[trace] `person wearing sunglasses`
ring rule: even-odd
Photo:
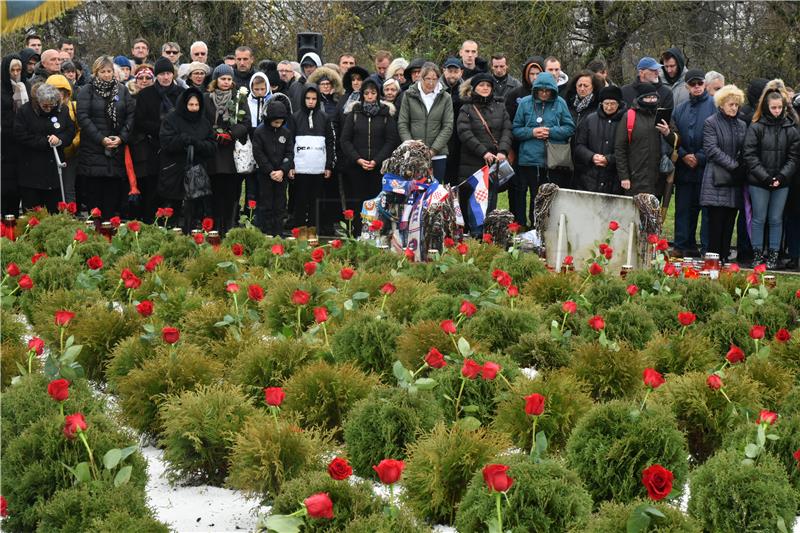
[[[672,253],[675,257],[697,257],[708,248],[707,210],[704,210],[701,223],[701,250],[697,250],[696,231],[701,210],[700,203],[700,192],[706,161],[706,156],[703,146],[703,131],[705,120],[716,113],[716,107],[712,98],[708,93],[705,86],[705,71],[698,69],[689,69],[685,76],[689,98],[677,106],[672,117],[679,135],[678,154],[679,158],[676,164],[675,191],[675,230],[674,247]]]
[[[162,45],[161,51],[162,57],[169,59],[172,64],[177,68],[181,54],[181,48],[177,43],[173,42],[167,42]]]
[[[152,85],[155,81],[155,76],[152,65],[146,64],[135,66],[131,77],[127,83],[125,84],[129,92],[134,96],[138,94],[143,89]]]

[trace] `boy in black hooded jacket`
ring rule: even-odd
[[[265,210],[265,225],[263,229],[267,234],[278,236],[282,234],[284,217],[286,210],[286,191],[289,172],[293,167],[294,136],[286,125],[289,114],[283,103],[272,99],[268,104],[264,122],[258,126],[253,134],[253,154],[258,167],[257,171],[261,195],[260,204]]]

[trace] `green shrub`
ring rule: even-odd
[[[203,353],[200,348],[182,341],[176,346],[173,353],[170,347],[161,345],[156,348],[156,356],[144,362],[141,368],[136,368],[117,380],[117,388],[123,417],[130,426],[140,431],[155,435],[161,432],[162,426],[158,416],[158,408],[167,396],[187,390],[193,390],[196,386],[211,384],[217,380],[222,371],[222,365]]]
[[[437,294],[437,290],[433,285],[419,282],[403,276],[399,276],[392,280],[397,289],[395,293],[388,297],[385,307],[391,317],[398,322],[404,323],[412,321],[415,312],[421,307],[427,306],[428,300]]]
[[[443,416],[440,406],[427,394],[419,393],[413,395],[402,389],[376,389],[367,397],[356,404],[349,413],[343,427],[345,443],[349,460],[356,474],[363,477],[371,477],[373,471],[371,467],[386,458],[405,459],[405,449],[408,444],[415,441],[419,433],[430,431]]]
[[[373,492],[371,483],[367,481],[344,480],[338,481],[331,478],[327,472],[306,472],[284,484],[280,494],[273,503],[272,513],[289,515],[301,506],[300,502],[311,495],[323,492],[329,495],[333,503],[333,519],[307,519],[303,532],[333,533],[342,531],[348,522],[354,519],[366,517],[382,511],[383,505]]]
[[[435,348],[445,355],[453,350],[452,342],[447,334],[442,331],[440,323],[432,320],[424,320],[405,326],[397,339],[397,345],[395,353],[395,357],[404,364],[405,368],[412,368],[412,371],[421,365],[424,357],[431,348]]]
[[[489,273],[481,270],[474,266],[466,263],[457,263],[452,266],[444,273],[440,275],[434,280],[441,292],[455,296],[460,296],[465,294],[469,294],[472,290],[482,291],[488,288],[492,283]]]
[[[317,362],[306,366],[295,372],[284,384],[286,395],[283,405],[290,412],[302,418],[301,423],[303,427],[330,431],[335,438],[341,438],[341,429],[342,423],[352,407],[360,400],[366,397],[379,383],[377,377],[363,372],[351,363],[340,364],[335,366],[325,362]]]
[[[63,465],[73,466],[87,460],[87,451],[78,439],[67,440],[63,432],[65,418],[56,412],[34,422],[16,438],[7,443],[3,455],[3,493],[13,510],[3,524],[11,531],[34,531],[41,516],[36,503],[48,500],[60,489],[68,488],[74,484],[74,477]],[[133,436],[122,432],[115,423],[103,414],[93,413],[86,416],[87,425],[86,436],[96,458],[102,458],[110,448],[125,448],[134,442]],[[146,463],[138,451],[126,459],[126,465],[132,466],[132,474],[128,485],[143,491],[146,481]]]
[[[441,320],[450,319],[457,316],[462,300],[456,296],[445,294],[436,294],[426,301],[426,305],[417,309],[413,316],[413,321],[417,322],[425,320],[429,320],[434,321],[438,324]]]
[[[716,352],[720,354],[725,354],[729,349],[731,344],[741,347],[745,350],[747,346],[752,345],[752,341],[749,337],[749,331],[751,324],[747,318],[741,315],[736,314],[732,311],[724,309],[715,313],[704,323],[699,325],[698,329],[713,342]]]
[[[629,273],[624,280],[626,286],[632,284],[637,286],[642,291],[653,292],[654,290],[653,286],[657,281],[661,281],[661,275],[658,271],[648,268],[646,269],[636,269]]]
[[[503,351],[517,341],[522,334],[535,332],[541,320],[538,315],[526,310],[503,307],[485,307],[479,309],[475,315],[465,321],[463,330],[465,335],[471,338],[479,339],[493,351]]]
[[[187,237],[182,237],[169,240],[164,240],[158,249],[157,254],[162,256],[167,265],[178,268],[182,267],[184,262],[194,257],[198,254],[198,249],[191,238]]]
[[[545,396],[545,410],[537,423],[537,431],[544,431],[548,441],[549,448],[557,451],[564,447],[571,432],[578,420],[593,404],[588,392],[588,386],[579,380],[568,370],[560,370],[537,375],[533,380],[521,377],[514,381],[512,390],[498,405],[493,428],[510,435],[515,446],[527,451],[531,450],[533,418],[525,413],[525,398],[535,392]]]
[[[788,393],[779,406],[778,412],[779,412],[784,416],[788,416],[800,413],[800,386],[795,385]]]
[[[224,341],[228,328],[215,326],[217,322],[222,321],[225,315],[231,313],[232,303],[221,299],[207,299],[202,306],[194,309],[185,314],[180,324],[176,326],[180,330],[184,341],[209,349],[213,342]]]
[[[702,529],[696,521],[676,508],[663,502],[654,502],[650,500],[636,500],[627,504],[622,504],[615,502],[603,502],[598,512],[593,515],[584,527],[574,529],[572,533],[627,533],[627,522],[636,507],[645,503],[659,510],[665,517],[650,516],[651,520],[650,525],[646,532],[651,533],[702,533]]]
[[[112,483],[90,482],[59,490],[50,500],[37,506],[40,517],[37,532],[57,531],[65,533],[83,533],[87,531],[112,531],[92,529],[91,524],[97,521],[103,521],[115,514],[120,514],[125,517],[126,521],[124,530],[131,531],[131,524],[148,525],[147,532],[169,532],[166,525],[155,520],[153,512],[146,503],[146,495],[142,488],[127,483],[116,488]]]
[[[789,342],[779,342],[775,341],[770,344],[770,351],[769,360],[774,363],[792,372],[795,377],[795,384],[800,384],[800,357],[797,355],[800,354],[800,330],[795,330]]]
[[[455,518],[456,507],[466,491],[468,481],[472,478],[474,472],[483,466],[509,446],[507,436],[482,429],[471,431],[457,423],[449,428],[440,422],[430,433],[422,436],[408,447],[407,452],[409,457],[401,480],[405,489],[402,496],[403,502],[420,517],[432,523],[452,524]]]
[[[385,513],[381,512],[370,515],[369,517],[358,518],[349,523],[344,530],[344,533],[423,533],[432,531],[430,527],[416,522],[414,518],[408,513],[401,512],[395,517],[387,517]]]
[[[653,363],[654,368],[662,373],[682,374],[691,371],[707,371],[719,364],[720,357],[709,339],[696,329],[691,326],[683,336],[677,333],[669,334],[657,334],[649,341],[643,351],[645,358]]]
[[[61,254],[66,250],[66,245],[70,244],[76,229],[85,229],[84,225],[73,217],[65,214],[55,214],[48,216],[44,216],[40,213],[36,214],[40,221],[40,224],[31,229],[26,239],[36,250],[42,250],[50,235],[56,230],[63,230],[66,236],[63,239],[67,241]]]
[[[678,430],[675,418],[669,411],[650,405],[644,411],[638,411],[638,406],[630,402],[613,401],[608,403],[597,405],[580,420],[571,435],[567,444],[567,463],[583,480],[596,505],[603,501],[610,500],[626,503],[638,498],[647,498],[647,492],[641,481],[641,474],[644,469],[654,464],[660,464],[674,473],[674,486],[681,487],[686,478],[688,467],[687,461],[688,451],[684,435]]]
[[[543,324],[537,331],[523,334],[519,337],[516,343],[509,346],[505,351],[520,367],[533,367],[540,371],[559,368],[569,365],[572,358],[572,353],[569,344],[552,338],[549,328]]]
[[[758,357],[751,357],[746,364],[736,368],[736,371],[745,371],[750,378],[761,385],[761,406],[775,411],[779,405],[788,394],[791,389],[796,378],[794,372],[778,365],[774,363],[769,359],[765,359]]]
[[[648,365],[648,361],[643,354],[624,343],[619,343],[619,351],[600,345],[598,341],[575,346],[571,367],[577,378],[589,384],[592,397],[596,400],[601,401],[624,398],[635,398],[643,387],[642,378],[642,373]]]
[[[742,466],[743,455],[737,451],[723,450],[695,470],[690,479],[691,496],[688,506],[689,514],[697,519],[706,531],[777,531],[778,518],[783,518],[787,530],[791,531],[797,515],[797,500],[783,467],[775,458],[768,454],[759,457],[758,466]]]
[[[6,240],[2,242],[2,253],[0,259],[0,267],[4,276],[8,263],[16,263],[19,267],[22,273],[27,273],[31,265],[31,257],[36,253],[36,249],[26,240],[22,240],[12,241]]]
[[[466,241],[469,247],[468,253],[466,257],[468,261],[472,259],[475,266],[482,270],[486,270],[491,271],[491,265],[495,259],[505,254],[504,250],[499,246],[494,244],[490,245],[479,243],[476,241]],[[535,254],[519,254],[519,262],[523,262],[528,257]],[[460,261],[460,256],[457,257]]]
[[[343,324],[331,338],[331,350],[335,360],[339,362],[353,362],[365,371],[371,371],[384,376],[389,375],[394,361],[397,339],[404,327],[396,321],[389,319],[379,320],[364,312],[361,316],[352,318]]]
[[[641,305],[631,302],[627,302],[606,310],[603,314],[606,326],[606,334],[609,339],[629,343],[634,349],[641,349],[653,336],[657,330],[653,320]],[[583,335],[588,336],[595,334],[589,327],[587,322],[583,323]]]
[[[251,255],[255,250],[263,245],[266,241],[265,236],[260,230],[254,227],[249,228],[243,227],[237,227],[230,230],[226,235],[223,242],[223,246],[230,248],[233,244],[238,243],[244,247],[244,252],[246,256]]]
[[[571,299],[582,282],[581,277],[574,273],[566,274],[554,274],[547,273],[533,277],[521,287],[521,293],[531,298],[535,301],[542,305],[546,305]]]
[[[125,531],[140,531],[150,533],[170,533],[169,527],[163,523],[149,516],[133,517],[126,510],[110,511],[104,518],[95,518],[89,525],[88,531],[106,532]]]
[[[329,287],[323,284],[319,278],[312,277],[303,279],[293,274],[279,274],[268,281],[266,288],[266,296],[259,305],[259,308],[265,323],[273,332],[281,332],[284,326],[295,327],[297,322],[297,305],[293,304],[291,300],[294,291],[300,289],[308,292],[311,296],[309,303],[301,309],[301,323],[304,329],[308,327],[314,323],[313,314],[313,307],[326,304],[329,295],[323,292]],[[353,281],[361,276],[356,275]]]
[[[4,342],[22,344],[23,342],[23,337],[27,332],[25,324],[18,319],[18,316],[4,309],[0,310],[0,323],[2,323],[2,328],[0,328],[0,341]]]
[[[242,429],[236,436],[230,456],[230,468],[227,483],[229,487],[243,491],[248,494],[270,500],[279,494],[284,483],[299,476],[306,471],[322,468],[322,455],[327,445],[316,432],[302,430],[295,425],[281,420],[277,425],[269,414],[259,412],[249,418]]]
[[[75,285],[76,279],[80,270],[76,259],[68,260],[59,255],[55,255],[40,259],[36,264],[32,266],[29,273],[34,283],[34,290],[39,291],[52,291],[58,289],[71,290]]]
[[[396,269],[401,260],[401,256],[393,253],[380,253],[370,257],[361,264],[361,268],[365,273],[384,274]]]
[[[770,298],[775,299],[792,306],[795,311],[800,313],[800,299],[796,295],[797,291],[800,290],[800,282],[792,277],[781,277],[776,287],[770,290]]]
[[[4,390],[10,385],[14,377],[20,375],[18,365],[27,370],[29,356],[28,353],[27,345],[19,341],[9,341],[0,342],[0,387]],[[31,366],[31,370],[40,368],[40,359],[34,356]]]
[[[201,385],[194,390],[188,390],[167,399],[158,409],[163,429],[160,445],[164,447],[164,459],[168,463],[167,474],[172,482],[187,479],[192,482],[209,483],[213,485],[221,484],[227,475],[228,467],[227,458],[235,436],[241,429],[246,418],[255,413],[255,409],[245,395],[235,386],[227,384],[216,384],[208,386]]]
[[[496,269],[500,269],[507,272],[512,278],[513,284],[520,286],[526,282],[534,276],[546,274],[547,270],[543,261],[536,254],[520,253],[517,258],[506,252],[501,252],[492,259],[489,269],[490,273]]]
[[[721,392],[710,389],[706,383],[708,374],[704,372],[691,372],[681,376],[670,376],[651,398],[651,403],[659,403],[672,410],[678,421],[678,427],[686,433],[690,450],[695,461],[702,462],[711,455],[721,444],[724,435],[743,422],[744,418],[725,398]],[[727,372],[723,380],[725,393],[737,406],[754,412],[760,404],[761,394],[759,385],[740,372]]]
[[[176,288],[167,287],[165,292],[166,299],[160,298],[154,299],[154,316],[164,324],[179,324],[185,318],[186,314],[199,308],[204,304],[203,298],[190,289],[182,287]]]
[[[142,339],[140,334],[134,334],[121,340],[114,348],[110,355],[108,363],[105,370],[105,377],[111,390],[116,390],[119,379],[123,378],[128,375],[131,370],[139,368],[148,360],[153,358],[156,354],[154,345]]]
[[[36,334],[43,339],[48,347],[56,347],[57,351],[59,344],[59,329],[54,322],[54,315],[57,310],[70,310],[76,313],[76,320],[81,315],[86,303],[98,300],[101,295],[96,291],[58,289],[50,292],[39,292],[36,297],[28,301],[29,305],[25,312]],[[67,329],[67,335],[71,334],[70,325]]]
[[[218,266],[219,263],[233,260],[234,258],[229,250],[222,250],[216,251],[209,247],[201,250],[196,256],[189,259],[183,265],[183,273],[190,281],[193,287],[207,294],[223,296],[224,292],[224,282],[232,277],[229,273]]]
[[[253,339],[242,347],[237,358],[231,363],[228,376],[232,382],[242,387],[246,394],[254,400],[263,401],[263,387],[279,386],[296,371],[303,366],[315,360],[316,353],[314,347],[301,340],[273,338],[268,340],[260,339]]]
[[[679,303],[674,294],[664,295],[654,294],[647,296],[643,296],[640,300],[636,300],[650,315],[659,331],[665,334],[671,334],[678,331],[681,327],[677,319],[678,313],[685,310]]]
[[[704,321],[709,319],[714,313],[723,308],[732,304],[732,300],[723,287],[715,281],[703,279],[690,279],[678,284],[676,288],[681,297],[680,303],[685,310],[689,310],[697,315],[699,321]]]
[[[776,298],[768,297],[762,306],[753,306],[751,310],[743,313],[751,323],[766,326],[766,332],[767,338],[772,338],[779,328],[791,328],[795,324],[798,313],[789,305],[781,301]],[[748,327],[746,333],[750,332]]]
[[[591,513],[592,501],[578,476],[558,462],[549,460],[535,464],[522,454],[496,458],[497,463],[509,466],[508,475],[515,481],[508,493],[508,502],[503,511],[503,530],[515,533],[556,533],[582,527]],[[465,496],[459,506],[455,525],[459,532],[467,533],[485,531],[487,519],[496,521],[496,493],[490,492],[485,483],[480,470],[473,475]]]
[[[601,277],[592,281],[588,286],[584,294],[586,298],[591,304],[593,313],[601,313],[608,309],[622,304],[627,301],[628,295],[626,289],[629,284],[616,277]]]

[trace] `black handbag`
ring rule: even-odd
[[[192,200],[206,196],[212,195],[210,179],[204,166],[193,162],[194,148],[191,144],[187,150],[187,167],[184,180],[184,186],[186,198]]]
[[[740,163],[734,171],[730,171],[723,167],[712,162],[707,163],[713,167],[711,167],[712,177],[712,182],[715,187],[732,187],[740,185],[744,182],[744,165]]]

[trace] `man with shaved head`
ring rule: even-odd
[[[473,40],[466,40],[463,43],[459,51],[459,55],[461,59],[463,70],[462,76],[464,80],[467,80],[479,72],[487,72],[487,61],[478,57],[478,44]]]
[[[51,75],[60,73],[60,66],[61,64],[59,51],[54,49],[48,49],[42,52],[40,62],[36,67],[33,75],[30,81],[31,85],[32,85],[38,82],[46,82],[47,78]]]

